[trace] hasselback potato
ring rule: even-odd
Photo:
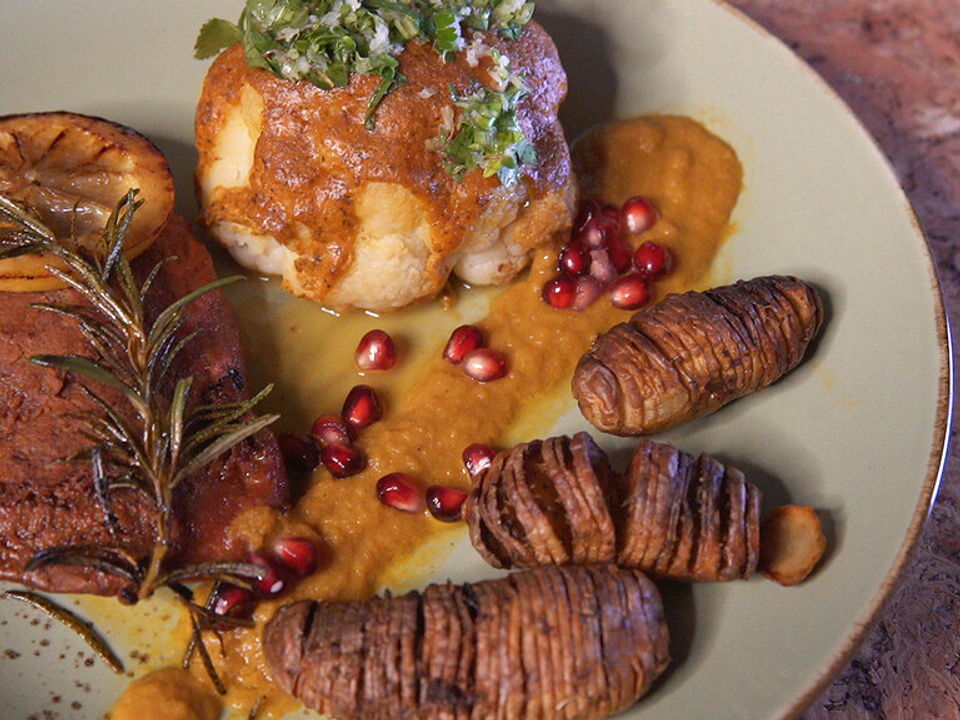
[[[640,572],[605,566],[546,567],[494,580],[462,585],[430,585],[424,592],[357,602],[299,602],[280,609],[263,631],[268,668],[275,682],[309,707],[340,720],[591,720],[606,717],[632,705],[667,666],[669,639],[657,587]]]
[[[615,561],[618,565],[678,580],[710,581],[749,577],[758,566],[760,492],[735,469],[726,467],[707,454],[696,458],[672,446],[644,439],[639,442],[624,477],[613,472],[604,454],[585,432],[571,438],[561,437],[521,444],[496,456],[491,466],[475,480],[463,509],[474,547],[495,567],[534,567],[551,563]]]
[[[669,295],[662,301],[638,311],[628,322],[621,323],[597,338],[577,366],[571,386],[584,417],[602,431],[623,435],[651,434],[713,412],[725,404],[771,384],[799,363],[823,320],[822,303],[815,289],[794,277],[767,276],[705,291]]]
[[[487,561],[496,567],[533,567],[549,564],[612,562],[616,554],[614,525],[609,509],[615,506],[613,472],[606,455],[585,432],[571,438],[561,437],[521,444],[510,451],[498,453],[480,481],[476,483],[464,506],[464,516],[470,519],[469,526],[474,546]]]

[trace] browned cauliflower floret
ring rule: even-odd
[[[392,310],[438,293],[452,272],[470,284],[504,283],[526,266],[532,249],[549,241],[552,234],[569,227],[576,198],[567,145],[556,112],[566,92],[566,78],[553,43],[541,26],[531,22],[517,41],[504,40],[493,33],[476,33],[472,44],[448,63],[428,44],[410,42],[399,57],[399,70],[409,81],[390,92],[377,108],[375,130],[363,127],[369,99],[379,78],[355,74],[346,87],[322,90],[306,82],[294,83],[247,64],[239,44],[222,53],[207,73],[195,121],[199,159],[196,178],[205,224],[243,266],[282,277],[285,288],[334,308],[357,307],[377,311]],[[525,166],[520,181],[508,187],[475,169],[458,182],[446,172],[435,142],[441,127],[450,127],[456,111],[449,91],[468,92],[477,82],[491,87],[491,47],[509,57],[511,71],[523,77],[530,93],[519,102],[518,120],[537,152],[537,164]]]

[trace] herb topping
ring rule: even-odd
[[[396,60],[408,41],[431,42],[436,52],[448,61],[455,52],[466,50],[472,65],[476,62],[476,42],[463,36],[472,31],[496,31],[501,37],[517,40],[532,15],[535,3],[522,0],[248,0],[236,25],[221,19],[209,20],[202,28],[195,44],[196,58],[206,58],[235,43],[243,44],[247,62],[291,81],[305,80],[323,89],[347,86],[351,73],[379,75],[380,81],[369,100],[365,125],[373,131],[376,107],[391,90],[405,82]],[[451,91],[452,102],[461,110],[459,118],[441,129],[433,148],[444,156],[444,169],[459,180],[464,173],[480,167],[486,177],[497,175],[503,185],[513,185],[520,177],[520,165],[536,163],[535,151],[518,124],[517,104],[527,91],[522,79],[508,70],[509,60],[493,49],[488,49],[494,65],[490,73],[495,89],[480,85],[463,95]]]

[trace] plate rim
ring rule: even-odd
[[[863,614],[832,652],[828,661],[807,684],[801,686],[783,708],[772,716],[770,720],[793,720],[799,717],[836,678],[850,661],[876,622],[883,607],[899,586],[905,569],[913,554],[937,498],[949,451],[949,437],[953,414],[954,365],[952,333],[944,300],[941,282],[926,233],[888,157],[874,136],[842,96],[807,62],[782,39],[727,0],[711,0],[718,6],[776,45],[781,52],[786,52],[801,71],[826,93],[832,103],[856,124],[870,148],[880,159],[887,177],[896,187],[909,221],[921,241],[920,248],[927,269],[929,288],[932,294],[934,318],[940,361],[937,407],[932,429],[931,445],[923,483],[909,524],[896,556]]]
[[[880,158],[888,179],[894,183],[910,223],[920,241],[920,250],[927,269],[929,288],[933,296],[934,327],[939,355],[939,377],[937,381],[937,406],[931,429],[930,448],[920,492],[905,533],[891,564],[860,617],[845,634],[835,636],[833,649],[826,648],[823,660],[812,676],[795,685],[787,700],[769,716],[770,720],[789,720],[809,709],[812,703],[836,678],[850,661],[877,620],[885,604],[899,587],[906,567],[911,560],[938,494],[950,449],[949,436],[953,415],[954,363],[952,333],[939,276],[928,238],[905,191],[888,157],[872,134],[839,93],[784,41],[727,0],[712,0],[713,4],[730,13],[761,37],[769,41],[781,52],[785,52],[812,81],[824,91],[836,108],[856,124],[867,143]]]

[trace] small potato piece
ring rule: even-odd
[[[600,335],[579,362],[572,381],[573,393],[585,418],[601,431],[621,435],[643,435],[659,432],[712,413],[728,403],[769,386],[801,362],[825,317],[818,290],[793,276],[765,276],[701,292],[668,295],[664,300],[641,309],[627,321]]]
[[[759,568],[762,574],[784,586],[790,586],[802,582],[815,567],[823,555],[826,545],[826,539],[821,527],[820,519],[812,507],[798,505],[786,505],[774,509],[760,525],[760,551]]]

